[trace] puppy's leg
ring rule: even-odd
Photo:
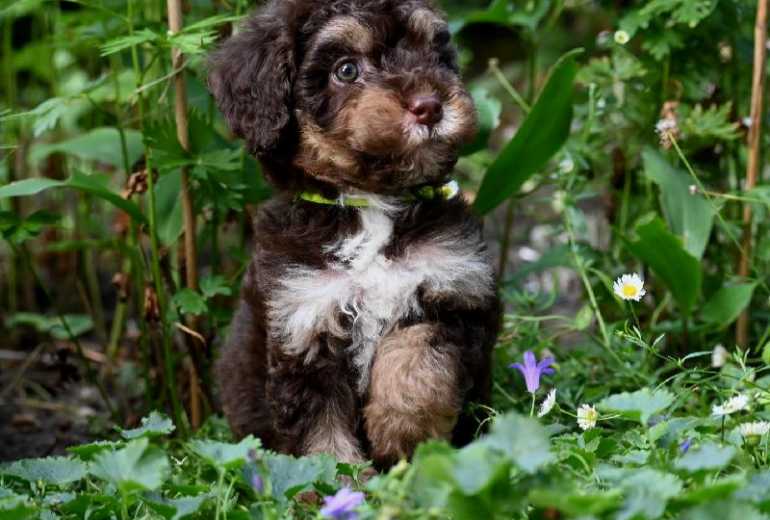
[[[395,330],[383,339],[379,346],[372,368],[369,401],[364,411],[365,429],[372,446],[372,457],[378,465],[388,465],[411,455],[418,443],[431,438],[450,439],[461,408],[459,361],[456,346],[449,344],[439,344],[438,324],[419,324]]]
[[[225,414],[235,435],[240,438],[252,434],[260,438],[265,446],[271,449],[278,449],[275,441],[270,410],[265,400],[265,385],[267,377],[265,334],[263,322],[260,314],[251,303],[242,300],[232,322],[227,344],[216,364],[216,376],[220,390],[220,397]]]
[[[272,356],[268,390],[268,397],[271,403],[277,431],[285,438],[289,451],[297,455],[324,453],[332,454],[337,460],[352,463],[362,462],[364,458],[355,434],[356,428],[357,398],[348,379],[348,370],[343,359],[327,349],[310,363],[306,363],[303,356],[290,356],[277,352]]]

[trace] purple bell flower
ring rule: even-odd
[[[549,375],[555,372],[550,366],[554,363],[554,358],[550,357],[545,358],[538,362],[533,352],[527,350],[524,354],[524,364],[516,363],[509,365],[509,368],[516,368],[521,372],[525,379],[527,391],[534,394],[540,386],[540,377],[544,374]]]
[[[331,518],[339,520],[358,520],[358,515],[354,510],[365,501],[363,492],[355,492],[348,488],[342,488],[333,496],[328,496],[324,498],[324,507],[319,511],[324,518]]]
[[[692,439],[691,438],[687,438],[679,445],[679,449],[682,454],[686,454],[690,448],[692,443]]]

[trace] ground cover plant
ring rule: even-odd
[[[218,414],[210,366],[223,342],[250,249],[249,215],[270,193],[257,164],[229,134],[205,87],[205,56],[252,6],[243,0],[168,2],[181,9],[183,24],[164,3],[135,0],[24,1],[1,1],[0,200],[0,465],[0,518],[672,518],[764,518],[770,515],[770,364],[768,188],[762,158],[767,146],[764,88],[766,29],[765,0],[511,0],[442,2],[461,50],[463,71],[479,108],[480,137],[464,151],[455,175],[480,216],[496,259],[506,310],[495,358],[493,403],[473,408],[479,420],[479,438],[460,450],[438,440],[419,446],[414,458],[370,479],[364,466],[346,466],[326,456],[295,458],[262,450],[258,439],[234,440]]]

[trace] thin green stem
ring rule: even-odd
[[[171,328],[168,323],[165,291],[160,266],[160,250],[157,231],[157,214],[154,178],[152,170],[152,157],[149,149],[145,149],[145,154],[149,200],[148,214],[151,255],[150,267],[160,315],[163,350],[164,377],[176,425],[183,437],[187,436],[187,423],[184,417],[184,412],[178,396],[176,385],[176,365],[172,350],[172,335]],[[131,48],[132,63],[136,78],[142,77],[137,48],[134,44]],[[140,127],[144,130],[144,98],[142,94],[138,94],[137,99]],[[128,33],[133,34],[133,0],[129,0],[127,5],[128,15]]]
[[[514,86],[510,82],[499,67],[499,62],[495,59],[491,59],[489,62],[489,69],[501,85],[512,98],[514,101],[522,110],[526,114],[530,113],[531,108]]]
[[[536,396],[534,392],[531,395],[531,400],[530,417],[533,417],[534,415],[536,400]]]

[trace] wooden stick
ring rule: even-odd
[[[198,289],[197,255],[196,246],[196,223],[189,184],[189,173],[187,167],[182,167],[181,174],[181,193],[183,206],[184,236],[184,265],[187,288],[194,290]],[[172,48],[172,70],[177,71],[173,75],[175,94],[175,116],[177,135],[180,144],[185,151],[190,151],[189,127],[187,111],[187,96],[184,72],[184,58],[180,49]],[[183,20],[181,0],[167,0],[168,20],[170,36],[182,30]],[[194,369],[190,374],[190,392],[195,398],[191,400],[191,412],[193,431],[199,426],[201,413],[200,402],[197,398],[198,384]],[[197,329],[197,323],[192,319],[189,324],[191,329]]]
[[[761,117],[763,112],[764,92],[766,76],[765,72],[767,48],[767,0],[758,0],[755,28],[751,110],[751,123],[748,136],[748,158],[746,179],[744,190],[748,192],[756,186],[759,174],[760,165]],[[752,250],[752,206],[745,202],[743,210],[743,222],[744,228],[741,254],[738,269],[739,276],[746,277],[750,275],[750,269]],[[736,342],[739,347],[746,348],[749,338],[749,311],[745,310],[740,316],[736,326]]]
[[[181,191],[183,206],[183,214],[185,233],[184,239],[185,243],[185,266],[187,287],[196,290],[198,286],[196,241],[196,223],[189,186],[189,177],[187,168],[183,166]],[[177,71],[173,76],[175,92],[175,117],[178,140],[183,149],[189,152],[190,148],[189,129],[187,110],[187,96],[183,65],[184,59],[181,50],[174,48],[172,52],[172,68]],[[181,0],[167,0],[169,30],[171,35],[178,33],[182,28],[182,15]]]

